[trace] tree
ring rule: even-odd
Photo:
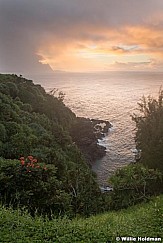
[[[136,128],[137,128],[135,140],[137,149],[142,151],[141,152],[141,157],[140,162],[150,168],[159,169],[162,173],[163,171],[163,90],[160,90],[158,99],[155,99],[150,96],[146,98],[144,96],[142,99],[140,103],[138,104],[140,113],[138,114],[134,114],[132,118],[136,123]]]

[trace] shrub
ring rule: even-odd
[[[115,209],[125,208],[129,206],[133,205],[137,203],[148,199],[150,196],[158,194],[160,192],[161,180],[162,176],[160,172],[156,170],[152,169],[149,169],[140,164],[131,164],[129,165],[116,171],[115,175],[112,176],[109,181],[112,185],[113,187],[113,191],[111,195],[111,207]]]
[[[51,213],[61,214],[72,210],[70,208],[70,197],[62,188],[61,182],[57,180],[56,175],[56,169],[54,165],[46,165],[42,163],[38,163],[36,159],[31,156],[26,157],[28,158],[21,157],[20,161],[6,160],[0,160],[0,191],[2,203],[7,206],[12,205],[15,209],[18,205],[21,209],[23,207],[27,208],[30,213],[34,215],[37,210],[38,215],[39,214],[51,216]]]

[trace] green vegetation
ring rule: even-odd
[[[147,201],[153,195],[157,195],[163,192],[163,91],[160,90],[158,100],[151,97],[145,98],[144,96],[139,104],[139,115],[134,114],[132,118],[135,121],[137,130],[135,140],[137,148],[140,154],[140,157],[136,164],[130,164],[121,169],[116,171],[114,175],[110,178],[109,183],[111,183],[114,189],[113,193],[109,196],[108,201],[110,201],[109,206],[110,209],[116,209],[125,208],[132,205],[136,204],[142,201]]]
[[[110,201],[109,205],[111,209],[115,209],[126,208],[142,201],[146,201],[149,200],[152,195],[156,195],[160,193],[160,187],[162,183],[162,174],[158,170],[150,169],[138,163],[139,164],[130,164],[116,171],[114,175],[109,179],[109,181],[112,185],[114,189],[112,193],[108,196],[110,197],[108,201]]]
[[[32,242],[70,243],[74,242],[91,243],[97,243],[116,242],[115,238],[124,236],[143,237],[147,236],[152,237],[163,237],[163,196],[160,196],[148,203],[141,204],[122,211],[105,213],[97,216],[93,216],[87,219],[77,219],[70,220],[65,218],[59,219],[45,220],[40,217],[32,218],[27,214],[23,214],[18,210],[7,209],[0,207],[0,214],[1,236],[0,242],[11,243]]]
[[[160,90],[158,99],[155,99],[149,96],[148,98],[143,97],[142,101],[139,103],[139,107],[140,115],[135,115],[134,114],[133,119],[136,123],[137,130],[135,143],[136,142],[137,149],[141,151],[141,158],[140,162],[150,168],[159,169],[163,174],[163,89],[162,91]]]
[[[115,172],[109,182],[113,187],[113,192],[102,194],[97,183],[94,175],[76,144],[80,144],[83,151],[83,142],[79,140],[77,131],[79,127],[85,126],[78,121],[87,119],[78,119],[73,112],[63,104],[64,93],[60,93],[58,97],[54,97],[53,91],[48,95],[40,85],[35,85],[32,81],[15,75],[0,75],[0,192],[1,200],[0,215],[1,235],[0,242],[80,242],[115,242],[115,237],[122,236],[141,236],[162,237],[163,196],[157,196],[163,192],[163,91],[160,91],[158,101],[149,97],[139,104],[142,115],[134,115],[133,119],[136,123],[137,130],[136,137],[136,145],[141,154],[140,160],[135,164],[131,164]],[[87,140],[87,146],[89,142],[89,137],[92,136],[92,141],[96,141],[89,122],[81,137],[85,142],[85,133],[90,135]],[[104,212],[113,210],[107,213],[85,219],[80,217]],[[132,206],[143,201],[147,203],[133,207]],[[72,137],[76,138],[77,143],[72,142]],[[153,195],[158,197],[149,202]],[[96,146],[91,149],[92,152]]]
[[[5,205],[11,204],[16,208],[18,204],[21,207],[26,206],[31,213],[37,209],[40,213],[49,214],[52,212],[58,214],[66,214],[72,216],[78,214],[88,215],[100,211],[100,191],[94,176],[89,167],[84,160],[82,155],[72,140],[69,134],[69,130],[77,120],[75,114],[63,104],[62,97],[57,98],[52,95],[46,93],[44,89],[39,85],[34,85],[32,81],[15,75],[0,75],[0,156],[2,157],[0,161],[0,191],[2,200]],[[31,173],[25,173],[24,169],[22,170],[19,159],[21,157],[28,158],[28,156],[32,156],[37,159],[39,164],[46,164],[47,171],[41,171],[37,168],[32,168]]]

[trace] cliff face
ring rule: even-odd
[[[47,94],[43,88],[39,85],[34,85],[32,81],[15,75],[0,75],[0,85],[1,99],[5,103],[5,109],[2,104],[1,110],[2,120],[8,122],[16,122],[17,125],[22,122],[22,116],[26,117],[26,122],[24,119],[23,121],[26,125],[30,126],[30,129],[33,130],[33,135],[41,135],[44,128],[55,135],[55,140],[63,145],[65,140],[70,141],[70,136],[80,150],[84,156],[89,165],[93,163],[96,160],[102,158],[105,154],[105,147],[98,145],[98,139],[101,139],[111,126],[111,124],[107,121],[100,120],[94,119],[87,119],[82,117],[78,117],[67,107],[66,107],[62,101],[52,95]],[[8,155],[7,158],[16,158],[16,157]],[[11,100],[6,103],[6,102],[5,97]],[[16,112],[14,117],[13,115],[14,109]],[[16,128],[18,133],[20,129]],[[44,137],[45,141],[47,139],[45,135]],[[7,113],[8,108],[8,115],[4,115]],[[33,122],[28,120],[32,119]],[[31,152],[31,149],[28,150]]]
[[[108,131],[111,126],[111,124],[107,121],[95,119],[90,119],[81,117],[77,117],[76,121],[73,125],[70,131],[70,134],[73,140],[83,154],[88,164],[91,165],[94,161],[103,157],[106,153],[106,148],[98,144],[98,139],[102,139]]]

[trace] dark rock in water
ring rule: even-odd
[[[105,135],[112,126],[110,122],[108,121],[95,119],[91,119],[91,121],[93,124],[94,128],[94,132],[95,132],[98,139],[100,139],[105,136]]]
[[[95,119],[91,119],[80,117],[78,117],[75,124],[74,125],[71,129],[70,132],[72,139],[78,147],[83,154],[85,158],[89,164],[90,165],[96,160],[102,158],[106,153],[106,149],[104,146],[100,146],[98,143],[98,139],[102,139],[108,131],[111,126],[111,124],[107,121]]]

